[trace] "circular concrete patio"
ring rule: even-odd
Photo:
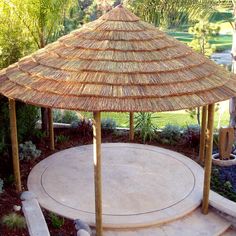
[[[161,148],[152,146],[137,144],[116,143],[112,144],[102,144],[102,151],[103,204],[103,223],[104,227],[125,228],[138,227],[164,223],[174,220],[187,214],[199,206],[202,198],[202,190],[203,172],[202,168],[193,161],[186,157],[178,153]],[[93,159],[93,145],[86,145],[65,150],[57,153],[45,159],[35,166],[31,172],[28,179],[28,186],[29,190],[35,193],[41,206],[49,210],[68,218],[75,219],[81,219],[92,225],[95,224],[94,204]]]

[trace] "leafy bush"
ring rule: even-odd
[[[114,131],[116,128],[116,121],[110,118],[105,118],[107,119],[102,119],[101,123],[101,127],[103,131],[108,132],[114,132]]]
[[[62,227],[64,224],[64,218],[60,217],[54,213],[50,213],[49,215],[51,223],[53,227],[58,229]]]
[[[140,112],[136,114],[135,119],[136,124],[135,129],[139,131],[140,131],[140,133],[143,143],[146,143],[146,141],[151,141],[155,135],[156,128],[152,121],[153,118],[157,118],[158,117],[153,117],[153,113],[147,112],[148,113]]]
[[[59,143],[63,143],[69,141],[69,137],[64,135],[60,135],[56,136],[56,142]]]
[[[26,141],[26,139],[32,138],[34,134],[36,131],[36,122],[38,121],[39,117],[39,109],[36,107],[30,105],[26,105],[20,102],[17,102],[16,105],[18,136],[18,140],[20,143],[24,141]],[[11,145],[10,136],[9,115],[8,101],[6,98],[0,97],[0,114],[1,112],[0,121],[0,152],[1,154],[5,152],[10,153],[10,149]]]
[[[35,137],[40,140],[46,137],[47,136],[46,131],[44,131],[37,129],[34,134]]]
[[[8,151],[8,149],[10,146],[10,136],[9,115],[8,100],[5,98],[0,96],[0,133],[0,154],[1,154]]]
[[[160,135],[160,140],[162,143],[169,144],[173,145],[179,142],[181,138],[181,128],[179,126],[175,125],[166,125],[162,131]]]
[[[200,126],[198,125],[190,125],[186,127],[183,132],[183,136],[185,144],[190,145],[192,147],[198,147],[200,142]]]
[[[17,120],[18,134],[18,138],[19,142],[22,142],[30,139],[34,136],[35,132],[37,132],[36,128],[36,124],[39,119],[39,109],[36,107],[30,105],[26,105],[21,103],[19,105],[18,103],[17,116]]]
[[[75,111],[71,111],[65,110],[63,116],[63,121],[64,123],[68,123],[70,124],[74,121],[79,121],[79,119],[76,112]]]
[[[2,220],[2,224],[9,228],[10,229],[22,229],[26,228],[26,222],[24,217],[15,213],[10,213],[10,214],[3,216]]]
[[[83,119],[79,121],[78,126],[76,130],[76,132],[80,134],[83,137],[89,139],[92,137],[93,128],[92,127],[92,121],[88,119]]]
[[[212,172],[211,185],[211,189],[215,191],[221,195],[235,202],[236,202],[236,179],[235,181],[236,175],[236,166],[231,166],[229,167],[213,167]]]
[[[54,122],[62,123],[66,123],[71,124],[73,122],[78,122],[79,120],[79,119],[76,112],[75,111],[63,110],[65,111],[57,110],[53,110],[53,116]]]
[[[63,122],[62,121],[62,111],[57,109],[53,109],[53,121],[59,123]]]
[[[0,194],[3,193],[3,189],[4,183],[2,179],[0,177]]]
[[[28,141],[23,144],[20,144],[19,147],[19,154],[20,152],[19,156],[20,160],[27,160],[27,161],[29,160],[38,158],[41,154],[41,151],[37,149],[35,145],[31,142],[33,141]]]

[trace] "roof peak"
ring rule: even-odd
[[[100,19],[110,21],[116,21],[131,22],[138,21],[141,19],[138,17],[130,11],[124,7],[122,3],[121,3],[111,10],[104,15],[100,17]]]

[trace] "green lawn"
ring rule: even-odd
[[[215,47],[217,52],[223,51],[226,50],[231,49],[232,45],[232,35],[227,35],[229,34],[223,35],[222,34],[218,36],[213,38],[214,39],[210,40],[210,44],[214,47]],[[186,32],[168,32],[168,34],[174,37],[180,41],[183,42],[187,43],[192,41],[193,37],[192,35]]]
[[[153,122],[157,128],[162,128],[168,124],[178,125],[183,127],[189,125],[193,124],[197,124],[197,123],[196,119],[191,118],[189,114],[187,112],[183,111],[177,111],[175,112],[169,112],[155,113],[153,116]],[[105,112],[103,113],[102,114],[102,119],[109,118],[113,118],[116,122],[118,127],[129,127],[129,114],[127,113],[109,112]],[[226,111],[223,116],[221,122],[221,126],[227,126],[229,122],[229,115],[227,111]],[[217,127],[219,114],[220,113],[216,112],[215,117],[215,127]],[[82,113],[85,117],[90,118],[92,117],[92,114],[87,112],[85,114],[84,112]]]

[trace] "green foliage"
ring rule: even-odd
[[[75,111],[71,111],[65,110],[64,112],[62,121],[65,123],[67,123],[78,122],[79,120],[79,119],[76,112]]]
[[[200,126],[198,125],[189,125],[183,130],[183,134],[182,137],[183,138],[186,145],[190,145],[191,147],[195,148],[199,147],[200,141]]]
[[[2,217],[2,224],[9,228],[10,229],[22,229],[26,228],[26,222],[24,217],[15,213],[11,213]]]
[[[167,125],[166,125],[162,131],[160,135],[160,141],[165,144],[169,144],[173,145],[179,142],[181,138],[181,128],[179,126],[175,125],[169,125],[171,124]]]
[[[4,183],[2,179],[0,177],[0,194],[3,193],[3,189]]]
[[[112,9],[112,8],[117,5],[122,1],[112,0],[101,1],[99,0],[94,0],[92,1],[87,1],[87,5],[84,9],[84,16],[83,20],[85,24],[86,23],[95,20],[105,13]],[[86,1],[79,1],[85,3]]]
[[[19,142],[23,142],[27,139],[31,138],[34,136],[35,132],[37,132],[35,127],[37,122],[39,118],[39,112],[38,108],[35,107],[30,105],[26,105],[22,103],[18,102],[16,104],[17,121],[18,133],[18,138]],[[0,119],[0,153],[2,153],[9,152],[10,144],[11,144],[10,140],[9,119],[9,113],[8,102],[6,98],[0,97],[0,114],[1,112]]]
[[[228,21],[226,22],[231,22],[233,20],[233,16],[232,12],[226,11],[228,12],[214,12],[210,18],[209,19],[210,22],[212,23],[223,22]],[[231,10],[233,7],[232,5]],[[231,1],[233,0],[229,0]]]
[[[61,228],[64,224],[64,218],[60,217],[54,213],[50,213],[49,215],[52,226],[57,229]]]
[[[59,143],[63,143],[69,141],[69,137],[64,135],[60,135],[56,136],[56,142]]]
[[[224,197],[225,197],[235,202],[236,202],[236,194],[234,190],[233,189],[232,185],[230,181],[226,181],[223,183],[220,178],[220,172],[218,168],[217,167],[213,167],[212,171],[211,182],[211,188],[214,192],[215,191]]]
[[[9,136],[9,115],[8,102],[6,98],[0,97],[0,133],[0,152],[1,154],[7,151],[8,145],[10,143]]]
[[[54,109],[56,110],[53,110],[53,116],[54,122],[62,123],[66,123],[71,124],[75,122],[79,122],[79,118],[76,112],[75,111],[63,110],[65,111],[58,110]]]
[[[17,118],[18,134],[18,138],[19,142],[22,142],[33,137],[36,131],[36,124],[39,119],[39,108],[30,105],[26,105],[22,103],[17,103]]]
[[[50,42],[54,41],[60,36],[64,29],[63,24],[64,20],[68,13],[71,8],[76,2],[71,0],[67,1],[68,0],[43,0],[39,1],[35,0],[26,0],[22,1],[16,0],[7,1],[8,5],[13,11],[27,32],[31,37],[37,48],[41,48]]]
[[[27,161],[38,158],[41,154],[41,151],[37,149],[35,145],[31,142],[33,141],[28,141],[23,144],[20,144],[19,147],[19,156],[20,160],[25,160]]]
[[[172,27],[177,25],[187,23],[191,20],[195,20],[197,18],[201,18],[207,15],[211,15],[214,10],[214,7],[218,5],[214,0],[177,0],[179,1],[173,0],[164,1],[162,0],[125,0],[125,4],[144,20],[154,24],[154,25],[159,26],[166,28]]]
[[[110,118],[105,118],[107,119],[102,119],[101,124],[102,131],[103,130],[109,132],[114,132],[114,131],[116,128],[116,121]]]
[[[155,134],[156,128],[153,123],[153,119],[158,117],[153,117],[153,113],[147,112],[138,112],[140,113],[136,113],[135,120],[136,126],[135,124],[135,129],[138,131],[140,131],[140,135],[142,139],[143,143],[146,143],[146,141],[151,141],[153,138]]]
[[[28,37],[27,33],[23,28],[22,30],[22,25],[20,19],[14,14],[13,13],[13,7],[9,5],[6,1],[0,1],[0,29],[1,27],[0,36],[0,69],[6,67],[11,64],[15,62],[21,57],[27,54],[32,50],[31,45],[31,41]]]
[[[209,22],[205,20],[200,20],[194,27],[190,27],[189,29],[189,33],[193,34],[193,40],[189,43],[187,44],[191,47],[196,51],[203,54],[204,55],[210,56],[214,51],[214,50],[209,41],[211,39],[219,34],[220,28],[219,26]]]
[[[37,129],[34,131],[34,136],[38,139],[40,140],[46,137],[47,136],[45,131],[44,131]]]

